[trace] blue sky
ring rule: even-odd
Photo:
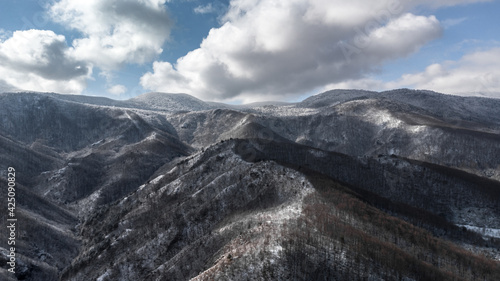
[[[497,16],[500,11],[500,2],[495,2],[479,3],[467,5],[461,5],[439,9],[435,11],[427,11],[423,14],[431,15],[435,15],[443,24],[444,31],[441,37],[423,47],[420,51],[405,58],[399,59],[387,64],[384,68],[386,75],[379,76],[395,79],[403,73],[414,72],[420,71],[432,63],[439,63],[446,60],[458,60],[465,54],[481,49],[499,46],[500,42],[500,32],[497,30],[500,25],[500,18]]]
[[[499,1],[465,0],[416,1],[412,0],[369,1],[309,0],[288,1],[230,0],[209,1],[195,0],[91,0],[85,1],[63,0],[3,0],[0,15],[0,91],[47,91],[71,94],[99,95],[117,99],[126,99],[149,91],[184,92],[205,100],[232,102],[249,102],[267,100],[295,101],[316,93],[335,88],[382,90],[404,87],[429,89],[450,94],[500,97],[500,74]]]

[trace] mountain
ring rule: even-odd
[[[153,92],[144,94],[130,100],[132,102],[143,108],[154,109],[168,111],[198,111],[205,110],[213,108],[209,103],[203,101],[189,95],[185,94],[172,94]]]
[[[60,95],[51,93],[0,93],[0,184],[7,187],[7,167],[16,168],[16,217],[18,221],[15,275],[9,272],[7,239],[0,241],[0,275],[3,280],[381,280],[500,280],[500,132],[500,100],[451,96],[428,91],[401,89],[385,92],[336,90],[313,96],[299,103],[262,103],[238,106],[205,102],[185,94],[150,93],[125,101],[93,97]],[[8,237],[10,230],[4,227],[0,232],[1,237]],[[7,202],[7,192],[1,192],[0,201]],[[8,213],[1,212],[4,222]]]

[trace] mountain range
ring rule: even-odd
[[[0,187],[0,201],[7,207],[8,167],[16,169],[16,274],[9,272],[9,228],[0,227],[0,280],[374,280],[500,280],[500,99],[461,97],[420,90],[399,89],[390,91],[334,90],[310,97],[298,103],[275,102],[240,105],[206,102],[185,94],[149,93],[124,101],[96,97],[26,92],[0,94]],[[7,212],[0,212],[3,222],[7,223]]]

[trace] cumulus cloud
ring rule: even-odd
[[[0,29],[0,42],[5,40],[9,38],[11,35],[10,33],[1,28]]]
[[[418,5],[427,6],[433,8],[447,7],[451,6],[467,4],[482,2],[491,2],[495,0],[435,0],[437,1],[429,0],[409,0],[407,5],[420,6]]]
[[[473,52],[464,56],[459,60],[432,64],[428,66],[421,72],[410,74],[404,74],[397,80],[386,82],[374,79],[367,78],[361,79],[353,79],[327,85],[324,89],[340,88],[361,89],[371,89],[384,90],[398,88],[408,88],[429,89],[447,94],[484,96],[500,98],[500,70],[497,65],[500,65],[500,48],[493,48],[488,50]]]
[[[127,90],[127,88],[125,86],[121,85],[114,85],[107,89],[107,90],[109,94],[120,96],[118,95],[124,94]]]
[[[385,61],[410,54],[426,43],[440,36],[442,30],[438,21],[434,16],[419,16],[406,12],[418,4],[407,2],[357,0],[348,2],[337,0],[298,0],[294,1],[280,0],[274,1],[236,0],[231,2],[222,27],[212,29],[199,48],[190,52],[174,64],[156,61],[153,66],[153,72],[146,73],[141,79],[141,85],[149,90],[175,92],[186,92],[207,100],[232,100],[237,99],[248,101],[263,99],[274,99],[286,96],[299,95],[330,83],[362,77],[365,73],[373,71]]]
[[[213,7],[212,3],[210,3],[206,5],[201,5],[194,8],[194,12],[198,14],[206,14],[215,12],[215,8]]]
[[[345,1],[340,0],[232,0],[221,18],[221,26],[211,30],[198,49],[190,52],[173,63],[159,61],[153,62],[153,71],[141,76],[141,85],[149,90],[190,93],[207,100],[231,100],[254,101],[299,95],[332,83],[356,83],[388,61],[411,54],[428,42],[440,36],[442,30],[440,22],[434,16],[420,16],[414,13],[421,7],[436,8],[489,0],[385,0],[380,1],[362,0]],[[150,62],[162,53],[162,46],[169,37],[172,23],[165,7],[167,0],[89,0],[85,1],[55,0],[47,6],[50,19],[76,31],[74,40],[67,45],[66,38],[51,31],[34,30],[11,32],[0,30],[0,89],[23,89],[69,93],[83,92],[95,66],[107,77],[124,64]],[[106,86],[109,93],[120,94],[127,89],[106,78]],[[219,0],[198,8],[196,12],[203,13],[218,10]],[[459,69],[459,66],[440,65],[445,69]],[[365,78],[366,83],[379,83]]]
[[[0,29],[0,90],[11,89],[43,91],[51,91],[65,93],[81,93],[86,87],[86,83],[91,77],[93,67],[99,67],[102,73],[110,74],[115,70],[127,63],[145,63],[151,61],[162,52],[162,45],[168,37],[172,25],[165,7],[166,0],[93,0],[81,1],[61,0],[52,2],[47,7],[49,16],[52,20],[78,32],[76,38],[69,47],[64,36],[58,35],[51,31],[35,30],[17,31],[13,33]],[[120,94],[127,89],[123,86],[117,85],[109,88],[109,93]]]
[[[86,86],[86,81],[91,74],[92,70],[92,66],[86,62],[75,58],[73,55],[73,49],[67,46],[66,41],[64,36],[55,34],[53,31],[33,30],[28,30],[24,31],[17,31],[13,33],[12,37],[0,43],[0,76],[3,80],[4,86],[14,89],[40,91],[54,91],[64,93],[80,93]]]
[[[412,54],[425,44],[441,35],[442,29],[440,22],[433,16],[420,16],[413,13],[422,7],[431,9],[488,0],[409,0],[405,1],[393,0],[380,1],[362,0],[345,1],[339,0],[278,0],[274,1],[254,0],[233,0],[223,19],[221,27],[212,29],[199,48],[188,53],[174,63],[157,61],[153,66],[153,71],[145,74],[141,79],[142,86],[153,91],[186,92],[208,100],[232,100],[253,101],[263,99],[277,99],[300,95],[328,84],[360,79],[378,69],[385,62]]]
[[[95,65],[107,71],[116,69],[127,63],[142,63],[149,62],[162,52],[162,45],[169,36],[172,24],[165,8],[166,0],[92,0],[82,1],[62,0],[50,6],[49,13],[53,20],[78,31],[82,34],[83,38],[74,39],[73,43],[75,57],[91,62]]]
[[[490,96],[500,98],[500,70],[498,66],[500,65],[500,48],[495,48],[485,51],[479,51],[468,54],[457,61],[448,61],[438,64],[432,64],[420,73],[403,75],[400,80],[389,84],[388,86],[403,86],[407,87],[431,89],[445,93],[464,95],[472,94]]]

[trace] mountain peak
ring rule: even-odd
[[[152,109],[170,111],[200,111],[214,108],[210,104],[195,97],[187,94],[181,93],[173,93],[153,92],[149,92],[128,100],[136,104]]]

